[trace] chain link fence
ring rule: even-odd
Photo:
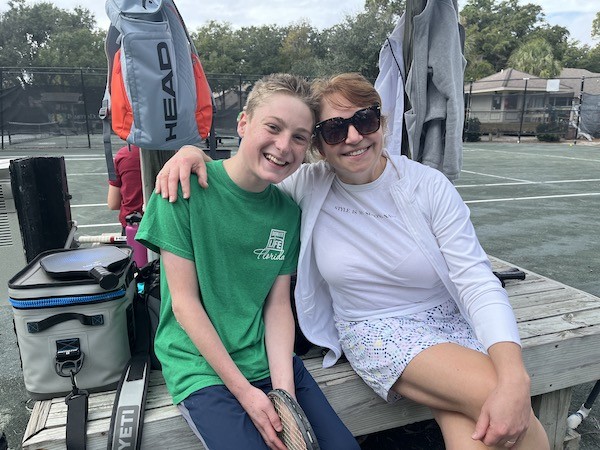
[[[99,112],[106,85],[107,69],[37,68],[30,69],[0,68],[0,127],[1,149],[43,146],[47,147],[90,148],[93,136],[102,136],[102,124],[99,116]],[[228,138],[237,142],[237,118],[254,83],[261,76],[227,74],[207,74],[207,79],[214,93],[215,105],[214,123],[217,145],[224,144]]]
[[[541,141],[558,141],[562,139],[575,139],[584,138],[590,140],[600,137],[600,76],[581,76],[550,79],[532,77],[528,78],[498,78],[471,82],[465,85],[465,123],[464,136],[466,141],[476,141],[485,138],[492,140],[494,136],[515,136],[518,142],[524,136],[535,136]]]
[[[102,125],[98,114],[106,85],[106,69],[40,68],[0,68],[0,128],[1,148],[30,148],[37,147],[89,148],[102,136]],[[536,136],[541,140],[552,140],[600,137],[600,76],[590,77],[548,79],[538,78],[504,78],[500,80],[481,80],[465,84],[465,140],[491,139],[495,136],[504,135],[515,136],[518,141],[523,136]],[[220,74],[208,73],[207,77],[214,94],[216,112],[214,118],[216,146],[237,144],[236,120],[258,75]]]

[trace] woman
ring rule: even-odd
[[[384,399],[391,402],[403,396],[430,407],[443,433],[446,449],[516,448],[538,450],[550,448],[543,428],[531,411],[529,377],[523,364],[516,322],[506,293],[495,276],[473,230],[468,209],[453,186],[441,173],[402,157],[390,157],[384,149],[384,136],[379,107],[381,101],[374,87],[359,74],[346,74],[315,82],[313,89],[321,104],[313,142],[325,161],[307,165],[279,184],[302,208],[301,244],[296,292],[296,303],[300,325],[308,340],[329,349],[323,365],[332,366],[343,351],[356,372]],[[162,169],[157,178],[157,191],[170,198],[182,172],[183,192],[190,192],[184,180],[191,169],[202,174],[201,154],[189,147]]]

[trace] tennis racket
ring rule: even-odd
[[[275,389],[267,394],[274,406],[276,411],[279,416],[283,426],[282,431],[277,435],[289,450],[319,450],[318,442],[311,426],[304,412],[296,400],[284,390],[280,389]]]

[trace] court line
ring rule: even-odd
[[[107,173],[105,173],[99,172],[101,173],[95,172],[90,172],[86,173],[82,173],[72,174],[68,174],[68,177],[79,176],[87,176],[91,175],[96,176],[100,176],[107,177]]]
[[[86,204],[70,205],[71,208],[93,207],[107,207],[107,203],[97,203],[95,204]]]
[[[529,184],[529,183],[533,184],[536,182],[532,181],[526,180],[508,177],[489,174],[471,171],[463,170],[460,172],[466,173],[483,176],[494,178],[498,178],[503,179],[510,180],[522,183]]]
[[[556,195],[544,196],[520,197],[499,198],[493,199],[474,200],[464,201],[465,204],[498,202],[509,201],[534,200],[546,199],[561,198],[581,197],[592,196],[600,196],[600,191],[595,193],[571,194]]]
[[[101,157],[82,155],[71,155],[67,156],[61,155],[41,155],[46,156],[56,157],[63,156],[65,161],[105,161],[105,157]],[[27,157],[33,157],[37,155],[8,155],[0,154],[1,159],[15,159]]]
[[[495,150],[484,148],[469,148],[468,151],[483,151],[514,155],[530,156],[551,158],[562,159],[566,159],[580,161],[593,162],[600,163],[600,159],[592,159],[573,157],[568,156],[552,155],[536,153],[517,152],[513,152],[502,150]]]
[[[549,181],[533,182],[525,181],[521,182],[505,183],[487,183],[483,184],[463,185],[455,185],[456,188],[482,187],[507,186],[533,185],[556,184],[576,183],[593,182],[600,182],[600,179],[584,179],[580,180],[557,180]]]

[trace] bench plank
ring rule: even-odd
[[[533,405],[549,436],[553,450],[562,449],[572,386],[597,380],[600,367],[600,298],[521,268],[527,275],[525,280],[507,280],[506,285],[515,313],[522,342],[525,365],[531,376]],[[355,436],[377,432],[432,418],[428,409],[404,398],[393,405],[387,404],[362,382],[347,362],[343,361],[328,369],[322,369],[322,357],[317,349],[304,358],[305,364],[336,411]],[[177,449],[198,448],[199,442],[172,403],[160,372],[152,372],[150,380],[144,425],[143,448],[155,448],[160,442],[160,448]],[[23,449],[65,449],[66,406],[62,398],[36,402],[23,441]],[[88,449],[106,449],[107,435],[115,392],[91,394],[88,427]],[[496,258],[490,257],[494,270],[501,271],[515,266]]]

